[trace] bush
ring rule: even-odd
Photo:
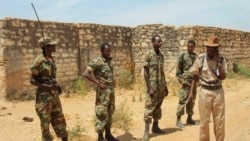
[[[112,117],[112,121],[113,121],[112,127],[114,127],[118,129],[120,129],[126,132],[128,132],[130,129],[131,124],[132,126],[132,116],[133,114],[127,106],[126,108],[126,101],[123,102],[115,108],[115,111]],[[94,125],[96,122],[96,118],[97,117],[93,116],[93,120],[92,121]]]
[[[131,89],[133,81],[133,76],[128,70],[123,68],[119,68],[117,72],[116,81],[117,86],[121,88],[130,89]]]
[[[233,63],[233,71],[234,73],[239,75],[242,76],[249,78],[250,76],[250,68],[245,65],[241,64]],[[230,75],[232,75],[231,73]]]
[[[132,116],[133,114],[127,106],[126,108],[126,101],[123,102],[119,105],[117,107],[113,115],[113,127],[115,127],[119,129],[121,129],[126,132],[128,132],[130,128],[130,127],[132,124]]]
[[[78,122],[72,129],[68,131],[69,135],[69,140],[71,140],[78,139],[83,137],[82,133],[85,132],[86,132],[86,128],[81,126],[82,125],[81,122]]]
[[[68,89],[67,92],[69,94],[73,93],[77,94],[81,96],[85,96],[89,90],[90,89],[87,85],[86,81],[80,76],[79,76]]]

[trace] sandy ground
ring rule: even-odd
[[[41,139],[39,120],[35,112],[34,105],[34,101],[22,102],[12,102],[0,101],[0,141],[40,141]],[[227,79],[224,83],[226,106],[226,134],[225,141],[246,141],[250,140],[250,101],[249,90],[250,81],[246,79],[241,80]],[[95,141],[97,136],[94,130],[93,120],[94,110],[94,102],[95,96],[94,92],[90,92],[87,97],[75,97],[67,98],[62,96],[61,99],[64,113],[66,117],[68,130],[70,130],[78,125],[85,128],[84,135],[86,136],[81,139],[83,141]],[[177,106],[178,96],[171,94],[167,97],[166,97],[162,106],[163,116],[159,124],[162,129],[166,131],[166,134],[162,135],[150,133],[150,141],[197,141],[199,136],[199,125],[191,126],[187,126],[183,129],[178,128],[175,126],[176,118],[175,112]],[[144,101],[139,101],[141,91],[137,89],[138,90],[116,90],[116,105],[118,105],[126,100],[126,104],[133,114],[132,119],[133,124],[130,128],[129,132],[125,132],[119,129],[112,128],[113,134],[121,140],[119,141],[137,141],[141,140],[144,131],[143,114]],[[197,103],[195,109],[194,119],[199,121],[199,117]],[[211,121],[210,130],[211,141],[215,141],[213,134],[213,124]],[[34,119],[32,122],[25,122],[22,117],[30,117]],[[186,119],[186,115],[181,118],[184,123]],[[60,140],[55,137],[55,141],[59,141]]]

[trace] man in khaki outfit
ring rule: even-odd
[[[209,128],[209,123],[211,112],[214,125],[214,133],[217,141],[224,141],[225,133],[225,112],[224,91],[222,85],[222,80],[226,79],[227,67],[225,58],[221,57],[218,50],[220,46],[219,43],[219,38],[216,36],[210,36],[208,40],[203,44],[206,46],[207,52],[200,55],[198,57],[189,71],[194,74],[193,75],[191,88],[188,99],[192,100],[194,88],[196,81],[199,80],[201,86],[198,105],[200,117],[200,134],[199,141],[210,141]]]

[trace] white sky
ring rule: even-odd
[[[0,0],[0,19],[7,17],[21,18],[26,19],[36,20],[36,16],[32,7],[31,3],[34,4],[40,20],[44,20],[73,23],[94,23],[107,25],[134,26],[148,24],[159,24],[180,26],[189,25],[195,25],[208,26],[232,29],[250,32],[250,0],[32,0]]]

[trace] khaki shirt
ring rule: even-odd
[[[209,85],[213,86],[214,85],[218,85],[222,84],[222,79],[221,81],[218,77],[218,67],[216,61],[214,59],[210,59],[207,55],[207,53],[205,53],[200,55],[199,55],[195,61],[193,65],[190,69],[190,72],[194,74],[195,75],[200,75],[200,84],[205,85]],[[222,62],[222,68],[225,73],[227,73],[227,68],[226,59],[222,57],[220,58],[223,58],[221,64]],[[217,81],[219,82],[215,84],[207,83],[205,82],[215,82],[213,81]],[[200,69],[203,63],[203,66],[201,71]],[[203,60],[204,57],[204,62]],[[204,80],[206,81],[203,81]]]

